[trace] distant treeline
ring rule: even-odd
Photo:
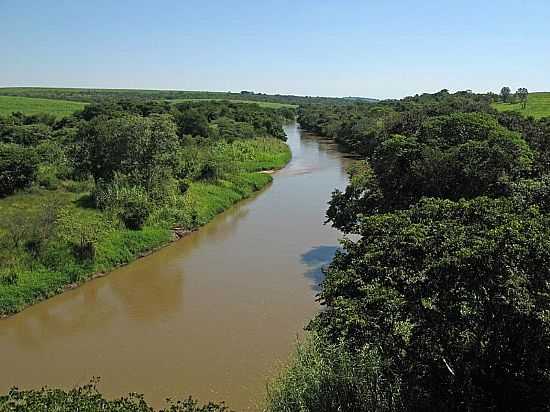
[[[50,114],[27,115],[17,112],[0,118],[0,316],[16,312],[28,305],[62,290],[66,285],[83,281],[98,272],[104,272],[134,259],[141,254],[206,223],[218,213],[272,181],[269,175],[254,172],[283,167],[291,156],[282,125],[296,116],[291,108],[271,109],[249,104],[209,101],[172,104],[162,101],[121,100],[92,103],[70,116],[59,119]]]
[[[299,108],[299,123],[307,130],[335,139],[364,158],[350,169],[350,183],[344,191],[334,191],[327,213],[329,223],[350,236],[327,269],[319,297],[324,308],[309,325],[310,335],[299,347],[287,370],[270,386],[269,411],[546,411],[550,410],[550,205],[550,117],[537,120],[514,113],[500,113],[491,108],[492,96],[462,92],[451,94],[445,91],[376,104],[332,105],[310,105]]]
[[[360,99],[370,101],[375,99],[368,99],[351,97],[347,98],[338,98],[305,96],[283,95],[277,94],[273,95],[244,91],[236,93],[230,92],[181,91],[159,90],[110,89],[51,88],[37,88],[15,87],[13,88],[0,88],[0,95],[42,98],[78,101],[83,102],[95,102],[105,100],[135,99],[148,100],[206,99],[225,100],[236,100],[279,103],[283,104],[298,105],[317,103],[343,104]]]

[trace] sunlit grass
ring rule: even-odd
[[[493,103],[492,106],[499,111],[515,111],[521,113],[526,116],[532,116],[538,119],[544,117],[550,117],[550,92],[540,92],[538,93],[529,93],[528,99],[525,110],[522,106],[522,103]]]
[[[8,115],[14,112],[21,112],[28,115],[43,113],[51,114],[58,118],[62,118],[83,109],[86,103],[59,100],[35,98],[8,96],[0,96],[0,115]]]

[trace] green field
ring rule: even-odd
[[[25,87],[0,87],[0,95],[75,101],[80,102],[95,102],[103,100],[133,99],[148,100],[194,100],[198,99],[213,100],[223,100],[253,102],[276,103],[295,106],[314,103],[335,104],[347,104],[355,102],[357,98],[335,98],[331,97],[283,95],[278,94],[272,95],[244,91],[240,92],[222,92],[200,91],[166,90],[122,89],[93,89],[71,88]],[[273,108],[282,106],[269,106]],[[371,99],[364,99],[371,102]]]
[[[493,103],[492,106],[499,111],[516,111],[525,115],[539,119],[543,117],[550,117],[550,92],[529,93],[528,101],[525,109],[523,109],[521,103]]]
[[[211,98],[206,98],[202,99],[198,98],[196,99],[173,99],[166,101],[174,103],[187,102],[194,102],[203,100],[216,101],[229,101],[233,103],[256,104],[262,107],[277,109],[280,108],[297,108],[298,106],[294,104],[281,103],[264,101],[242,100],[231,99],[229,100],[225,99]]]
[[[0,95],[0,115],[8,115],[14,112],[20,112],[30,115],[40,113],[48,113],[60,118],[70,115],[76,111],[82,110],[87,103],[72,101],[52,99],[11,96],[4,96]],[[232,99],[228,101],[233,103],[256,104],[262,107],[277,109],[280,108],[296,108],[298,105],[283,103],[263,101],[244,100]],[[167,99],[168,102],[178,103],[181,102],[191,102],[203,100],[222,101],[228,99],[216,98],[186,98],[182,99]]]
[[[81,102],[34,98],[7,96],[0,96],[0,115],[8,115],[14,112],[21,112],[25,114],[49,113],[59,118],[60,118],[70,115],[76,111],[83,109],[86,104]]]

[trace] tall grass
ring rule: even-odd
[[[266,405],[264,407],[264,412],[296,412],[339,411],[354,412],[365,411],[388,412],[400,410],[399,390],[384,379],[382,372],[385,366],[374,350],[365,350],[359,353],[351,353],[342,345],[328,344],[316,334],[310,333],[298,344],[294,353],[289,362],[274,380],[268,384]]]
[[[238,201],[249,196],[254,192],[266,186],[272,179],[270,175],[255,173],[246,173],[232,176],[229,180],[222,180],[214,183],[204,182],[193,182],[185,195],[185,201],[188,202],[188,206],[185,210],[187,217],[183,219],[184,225],[188,228],[204,225],[217,215]]]

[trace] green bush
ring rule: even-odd
[[[71,248],[75,257],[82,262],[93,261],[96,254],[96,248],[99,240],[106,230],[105,226],[106,222],[102,221],[99,217],[95,219],[88,219],[84,218],[83,214],[76,213],[68,208],[59,211],[58,226],[58,234]]]
[[[60,181],[57,175],[57,169],[54,165],[48,164],[43,164],[38,167],[37,173],[37,177],[36,179],[38,184],[43,187],[50,190],[54,190],[59,187]]]
[[[149,197],[145,189],[139,186],[132,186],[125,183],[123,178],[116,178],[112,183],[99,187],[95,194],[96,203],[99,208],[107,211],[118,217],[128,229],[137,230],[141,228],[149,216],[151,208]]]
[[[37,172],[38,160],[35,151],[31,148],[24,147],[16,144],[0,144],[0,197],[14,193],[18,189],[24,188],[29,186],[34,182]]]
[[[153,408],[149,406],[142,395],[133,393],[125,397],[112,400],[108,400],[101,395],[96,386],[97,382],[92,380],[92,383],[66,391],[65,390],[44,388],[37,390],[20,390],[16,388],[11,389],[6,395],[0,396],[0,412],[46,411],[67,412],[95,412],[99,411],[108,412],[154,412]],[[203,405],[192,399],[192,397],[182,401],[168,401],[166,409],[159,410],[159,412],[229,412],[228,408],[222,403],[210,403]]]
[[[35,146],[40,142],[49,138],[51,133],[51,128],[44,124],[30,124],[28,125],[23,125],[7,127],[0,129],[0,142],[11,143],[27,146]]]

